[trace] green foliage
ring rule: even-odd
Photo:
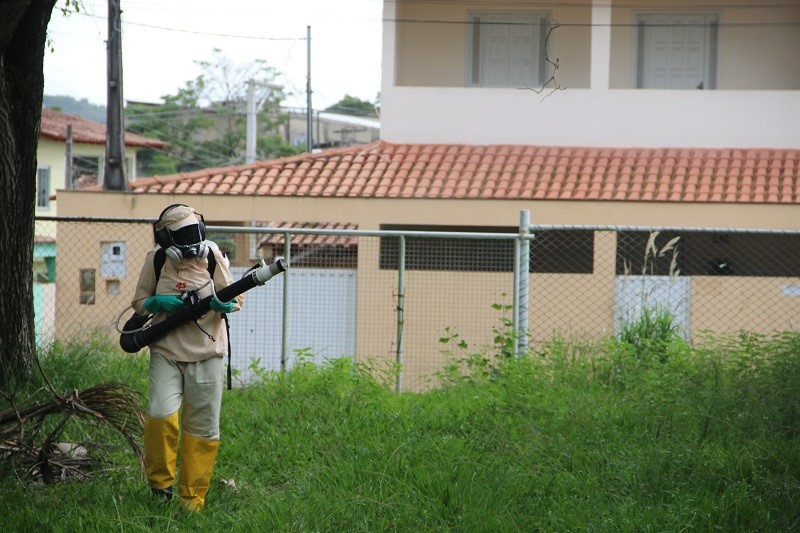
[[[328,112],[356,116],[378,118],[379,103],[366,101],[350,95],[345,95],[340,101],[325,109]]]
[[[80,343],[65,344],[56,342],[38,355],[45,375],[56,390],[83,389],[104,381],[118,381],[126,384],[143,393],[146,393],[148,360],[144,353],[124,355],[105,335],[98,333],[89,336]],[[33,380],[27,385],[36,389],[44,384],[40,380]]]
[[[281,112],[280,104],[284,97],[283,89],[274,83],[280,74],[261,59],[248,64],[236,64],[223,54],[221,50],[215,48],[211,61],[195,61],[202,71],[198,77],[185,83],[175,94],[163,96],[161,105],[130,103],[126,109],[127,130],[164,141],[169,144],[158,159],[149,151],[143,152],[141,175],[154,175],[163,173],[225,166],[244,162],[246,137],[246,108],[248,81],[253,80],[256,103],[258,132],[256,142],[256,159],[269,159],[299,153],[302,149],[292,146],[274,132],[288,121],[288,115]]]
[[[222,442],[205,511],[185,514],[175,505],[164,506],[152,501],[130,458],[129,468],[112,470],[88,482],[24,487],[12,480],[1,481],[0,517],[5,530],[178,531],[197,529],[299,531],[791,531],[800,529],[800,450],[798,408],[800,404],[800,335],[794,332],[771,336],[751,335],[705,339],[702,349],[674,348],[662,363],[657,354],[629,357],[625,388],[609,380],[618,364],[618,340],[590,344],[560,335],[537,349],[535,357],[498,357],[495,349],[486,357],[498,371],[488,379],[463,379],[429,392],[398,394],[376,381],[367,369],[344,358],[314,365],[309,351],[292,371],[270,374],[262,383],[224,393],[222,423]],[[126,376],[147,372],[139,359],[108,353],[107,358],[132,365],[132,370],[115,370]],[[475,354],[450,330],[445,346]],[[84,369],[91,382],[96,367],[115,367],[99,360]],[[218,480],[235,480],[236,490],[220,485]]]
[[[493,309],[500,312],[500,326],[493,326],[492,330],[495,349],[498,357],[502,357],[507,358],[520,355],[527,355],[526,351],[519,353],[517,347],[519,340],[523,333],[527,336],[527,331],[523,328],[516,330],[514,328],[514,321],[509,315],[513,310],[513,306],[508,304],[496,304],[491,305]]]
[[[651,308],[645,307],[637,320],[623,323],[617,336],[618,340],[631,355],[637,359],[641,359],[654,355],[660,362],[664,362],[669,355],[670,348],[676,343],[680,343],[682,340],[675,316],[670,310],[657,306]]]
[[[450,327],[445,327],[444,335],[438,340],[442,346],[442,354],[446,357],[447,361],[442,371],[435,373],[440,385],[453,384],[463,380],[473,381],[497,376],[499,371],[498,361],[518,356],[524,356],[528,354],[527,349],[517,354],[517,347],[520,336],[525,333],[524,329],[515,330],[513,319],[508,316],[514,307],[504,304],[493,304],[492,308],[501,313],[499,318],[500,324],[492,327],[493,339],[493,346],[470,350],[469,343]]]
[[[284,138],[276,135],[262,135],[257,138],[256,149],[258,154],[262,154],[264,159],[287,157],[299,154],[304,151],[304,147],[294,146],[286,142]]]

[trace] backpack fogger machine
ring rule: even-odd
[[[188,304],[160,322],[143,325],[147,318],[136,315],[126,323],[120,336],[120,345],[123,350],[129,353],[134,353],[156,341],[175,329],[188,323],[196,320],[210,311],[210,301],[215,296],[211,295]],[[217,299],[222,302],[226,302],[255,287],[263,285],[272,278],[288,269],[288,262],[280,256],[274,263],[268,265],[264,263],[245,274],[241,279],[216,292]],[[131,321],[139,320],[137,325]]]

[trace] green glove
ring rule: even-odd
[[[230,313],[234,310],[235,304],[234,300],[227,302],[221,302],[215,298],[210,299],[210,308],[215,311],[222,313]]]
[[[145,299],[144,306],[147,311],[151,313],[156,313],[160,311],[164,311],[173,312],[183,307],[184,303],[178,295],[155,295]]]

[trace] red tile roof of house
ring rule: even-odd
[[[42,110],[40,132],[40,137],[58,141],[66,141],[67,124],[72,124],[72,137],[74,143],[95,144],[105,145],[106,141],[106,125],[76,116],[46,108]],[[129,147],[145,147],[161,149],[167,146],[165,142],[155,139],[145,137],[134,133],[125,132],[125,145]]]
[[[800,149],[620,148],[604,148],[507,145],[395,144],[379,140],[370,144],[216,169],[207,169],[169,176],[143,178],[129,184],[134,192],[279,196],[458,199],[513,199],[765,203],[800,204]]]
[[[358,240],[354,237],[338,235],[292,234],[291,243],[293,247],[302,247],[306,246],[351,248],[355,246]],[[291,222],[269,221],[271,222],[256,223],[258,227],[289,229],[312,229],[335,230],[358,230],[357,224],[349,223]],[[257,247],[261,247],[269,245],[283,245],[285,236],[282,232],[277,234],[265,234],[258,240]]]

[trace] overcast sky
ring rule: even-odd
[[[311,64],[312,104],[315,109],[327,107],[348,94],[372,102],[380,90],[382,0],[122,0],[123,95],[125,100],[159,102],[164,95],[173,94],[188,81],[201,73],[194,60],[211,60],[213,49],[218,48],[236,64],[245,64],[261,58],[282,73],[288,105],[304,106],[307,70],[306,27],[311,26]],[[44,60],[45,94],[70,96],[97,104],[106,103],[106,49],[108,4],[106,0],[84,0],[85,9],[81,14],[62,15],[59,9],[54,10],[49,27],[50,45],[55,51],[46,50]]]

